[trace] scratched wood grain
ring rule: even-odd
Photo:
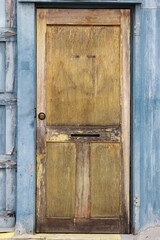
[[[0,71],[0,232],[7,232],[14,231],[15,221],[16,190],[16,92],[16,28],[16,0],[2,0],[0,5]]]
[[[58,127],[48,126],[46,128],[46,141],[49,142],[58,142],[63,140],[63,142],[73,142],[71,141],[80,142],[120,142],[120,138],[121,132],[119,125],[118,127],[114,126],[102,127],[97,126],[87,127],[87,128],[83,126],[84,127],[66,127],[62,126]]]
[[[76,207],[75,214],[76,218],[89,218],[90,216],[90,144],[88,143],[77,143],[76,145],[77,155],[76,170],[77,168],[76,177]]]
[[[43,112],[46,113],[46,100],[45,96],[46,92],[45,79],[45,39],[44,37],[46,33],[46,27],[45,16],[40,20],[39,18],[39,14],[37,14],[37,49],[38,49],[37,54],[37,181],[36,210],[36,215],[37,225],[36,223],[37,232],[39,231],[41,219],[45,218],[45,168],[46,163],[45,144],[45,132],[46,120],[43,121],[39,120],[38,115],[39,112]],[[40,21],[42,24],[38,24]]]
[[[103,10],[102,14],[97,10],[77,10],[37,9],[37,98],[38,108],[37,117],[39,112],[43,112],[47,115],[45,121],[37,120],[37,227],[38,232],[100,232],[112,232],[127,233],[129,228],[126,212],[128,205],[126,198],[129,189],[124,188],[124,170],[128,171],[129,165],[129,158],[123,159],[124,142],[129,140],[129,132],[122,136],[122,124],[124,124],[123,132],[129,122],[124,121],[124,113],[129,115],[129,107],[128,88],[124,88],[124,78],[129,70],[129,60],[128,45],[124,47],[126,39],[129,35],[123,34],[125,30],[130,28],[129,23],[123,24],[123,18],[128,19],[130,12],[126,10]],[[65,175],[66,163],[69,168],[76,167],[76,172],[72,170],[72,177],[70,186],[67,182],[71,175]],[[76,192],[73,197],[73,192],[69,195],[71,189]],[[122,99],[121,93],[128,97]],[[62,203],[65,195],[67,202]],[[72,145],[77,147],[71,150]],[[122,110],[125,106],[127,110]]]
[[[121,151],[119,143],[91,143],[91,217],[95,218],[108,217],[115,217],[120,218],[120,194],[121,190],[120,183],[120,168],[121,162],[120,153]]]
[[[46,88],[47,110],[47,126],[56,125],[119,125],[120,121],[120,78],[119,74],[120,68],[119,55],[120,47],[119,45],[120,27],[105,27],[93,26],[84,27],[76,26],[72,27],[64,26],[48,26],[47,31],[46,60],[46,78],[47,84]]]
[[[119,10],[117,9],[111,11],[106,9],[82,9],[84,10],[78,9],[51,9],[53,10],[47,9],[49,10],[45,10],[47,24],[51,24],[74,25],[100,25],[120,25],[120,21],[121,15]]]
[[[76,159],[76,147],[74,143],[47,143],[47,147],[46,152],[47,150],[46,167],[46,217],[75,217],[75,191]]]
[[[6,75],[5,71],[6,65],[5,49],[6,47],[4,42],[0,42],[0,67],[1,65],[0,72],[0,92],[4,92],[5,90],[5,73]]]
[[[122,149],[121,154],[121,205],[122,215],[123,217],[126,221],[125,222],[122,226],[124,232],[128,232],[129,234],[130,211],[129,212],[130,204],[130,181],[129,183],[130,175],[130,10],[121,10],[121,36],[122,34],[121,41],[121,55],[120,55],[122,67],[121,70],[121,102],[122,108],[121,113],[122,119],[122,123],[121,146]]]

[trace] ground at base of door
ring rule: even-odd
[[[117,234],[39,234],[31,235],[27,234],[17,235],[13,232],[14,233],[0,233],[0,240],[6,239],[11,240],[36,240],[160,240],[160,227],[152,227],[154,228],[149,228],[143,231],[137,235]]]

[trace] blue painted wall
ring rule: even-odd
[[[141,7],[137,8],[137,12],[138,36],[135,36],[134,46],[137,51],[134,54],[134,65],[135,69],[133,81],[133,164],[133,196],[138,198],[138,203],[134,203],[133,212],[134,220],[134,224],[136,232],[141,230],[150,226],[155,226],[160,224],[160,145],[160,68],[160,46],[159,42],[160,38],[160,1],[152,0],[145,0]]]
[[[17,157],[18,161],[17,172],[17,203],[16,226],[16,231],[18,234],[27,232],[32,234],[35,230],[35,194],[36,189],[35,185],[36,179],[36,124],[35,118],[36,96],[36,38],[36,32],[35,9],[34,4],[27,4],[19,4],[17,14],[19,23],[17,28],[18,42],[18,85],[17,96],[18,100],[17,105],[18,109],[17,124],[17,136],[18,134],[17,143]]]
[[[136,233],[150,226],[155,226],[160,224],[160,203],[159,198],[160,190],[159,186],[160,170],[160,162],[159,147],[160,143],[159,139],[160,135],[159,121],[160,117],[159,93],[160,84],[159,80],[160,76],[160,70],[159,66],[160,62],[160,45],[159,47],[160,29],[159,25],[160,19],[160,4],[156,1],[145,1],[141,6],[137,6],[135,10],[135,22],[133,52],[133,80],[132,95],[133,93],[132,104],[133,111],[132,120],[132,185],[133,193],[132,197],[133,205],[133,227]]]

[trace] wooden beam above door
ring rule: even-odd
[[[139,4],[143,3],[143,0],[83,0],[79,1],[71,0],[18,0],[18,2],[31,3],[31,2],[38,3],[48,3],[46,2],[51,3],[57,2],[62,3],[77,3],[75,2],[80,3],[97,3],[95,2],[102,3],[124,3],[135,4]]]

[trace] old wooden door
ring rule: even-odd
[[[37,16],[37,232],[68,232],[91,233],[128,233],[129,229],[129,170],[130,148],[130,32],[130,10],[108,10],[52,9],[37,9]]]

